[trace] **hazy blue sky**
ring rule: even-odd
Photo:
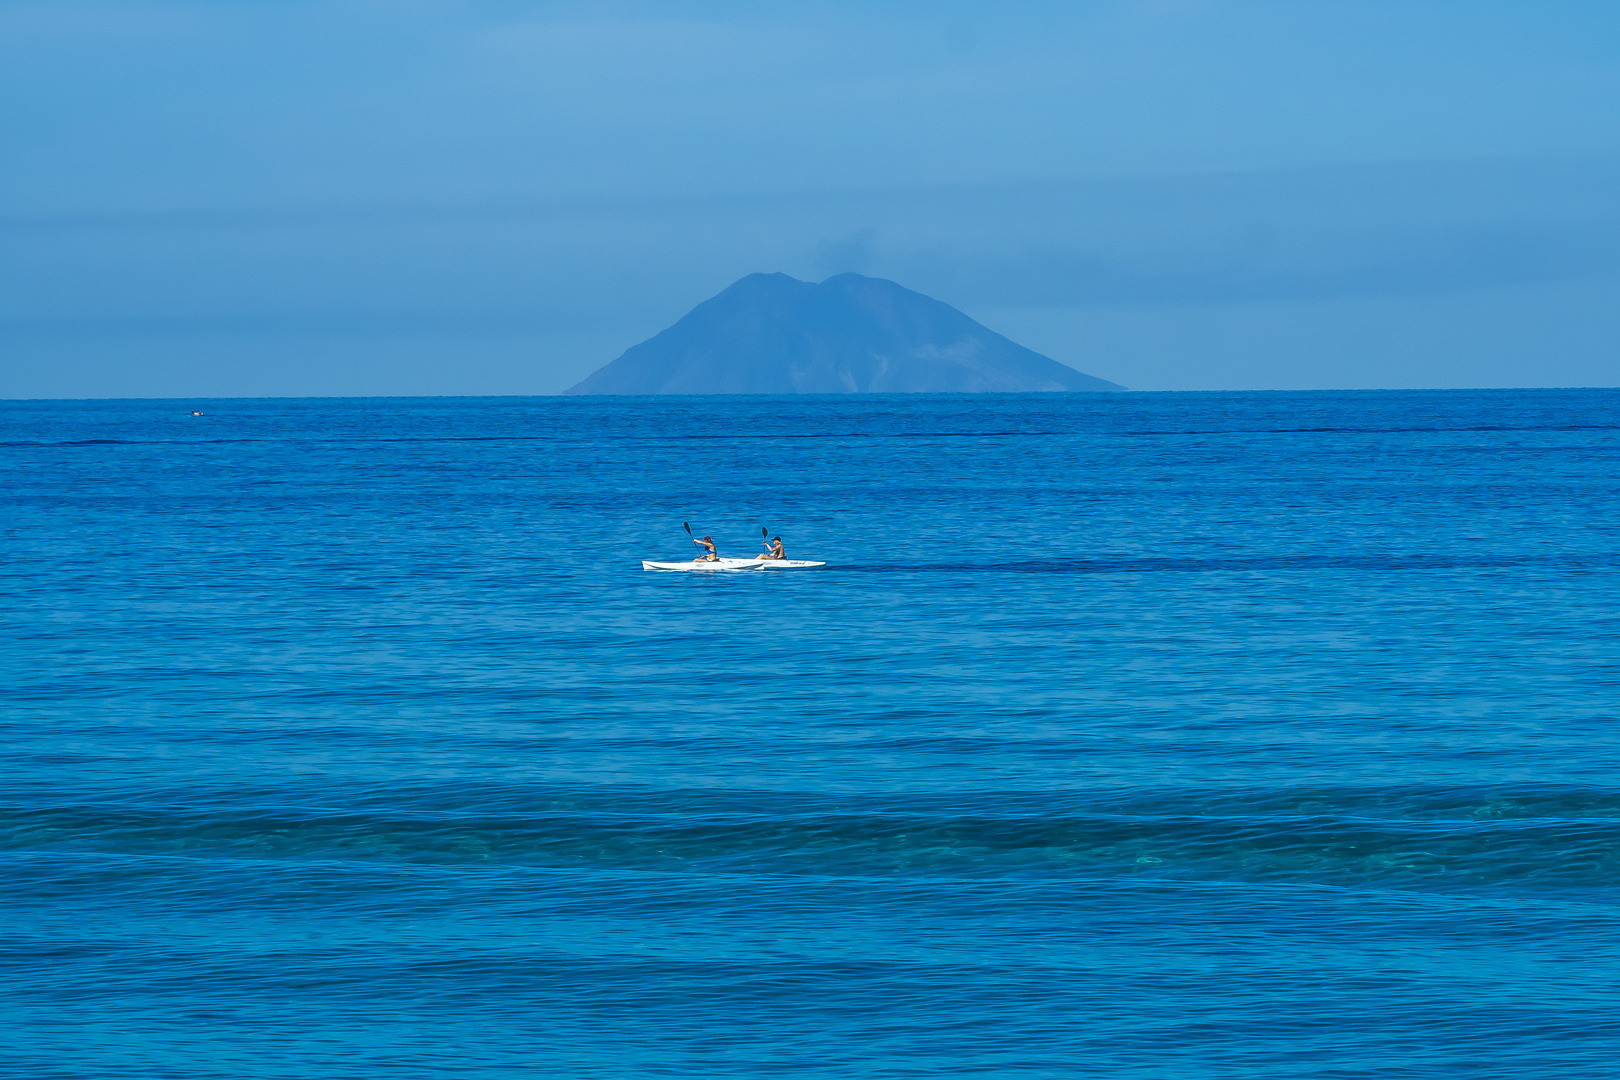
[[[1087,372],[1139,389],[1620,384],[1620,4],[1606,3],[1379,2],[769,3],[112,2],[0,2],[0,396],[182,396],[558,392],[746,272],[779,270],[812,280],[847,269],[888,277],[952,303],[997,330]]]

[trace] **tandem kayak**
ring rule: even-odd
[[[696,571],[707,572],[770,569],[779,570],[824,567],[825,562],[799,560],[751,559],[722,558],[718,560],[697,560],[681,562],[659,562],[642,560],[643,570],[670,571]]]

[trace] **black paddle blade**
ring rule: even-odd
[[[683,527],[688,533],[689,537],[693,536],[692,532],[690,528],[689,523],[683,521]]]
[[[762,538],[768,538],[768,529],[762,526],[761,530]]]

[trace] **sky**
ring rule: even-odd
[[[891,279],[957,306],[992,329],[1085,372],[1140,390],[1620,385],[1620,4],[1406,0],[1021,2],[572,3],[250,0],[199,3],[0,0],[0,397],[167,397],[558,393],[746,273],[782,271],[810,281],[851,270]]]

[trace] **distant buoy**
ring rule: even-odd
[[[192,410],[190,415],[195,416],[201,416],[205,414],[202,411],[196,410]]]

